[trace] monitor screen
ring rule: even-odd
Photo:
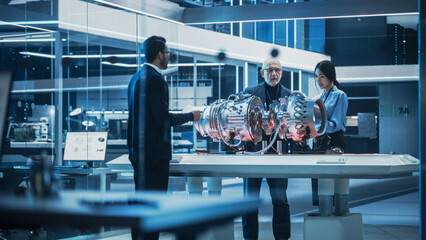
[[[9,99],[9,95],[12,77],[12,73],[7,71],[0,71],[0,123],[0,150],[1,152],[3,140],[5,127],[7,111]]]
[[[63,160],[78,161],[104,161],[106,152],[108,132],[68,132],[66,138],[64,156]]]

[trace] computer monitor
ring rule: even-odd
[[[0,71],[0,123],[0,150],[1,152],[3,141],[3,139],[5,131],[5,127],[7,112],[9,100],[9,96],[11,83],[12,79],[12,73],[9,71]]]
[[[104,161],[106,152],[108,132],[68,132],[66,138],[64,154],[63,160],[74,161]]]

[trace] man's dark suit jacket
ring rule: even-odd
[[[145,64],[131,79],[128,88],[128,104],[129,110],[127,143],[129,150],[129,157],[130,161],[136,161],[139,153],[138,149],[139,117],[139,106],[145,107],[145,120],[141,121],[145,123],[145,153],[146,159],[154,158],[158,159],[171,160],[171,126],[179,125],[193,120],[193,113],[174,114],[169,112],[169,98],[168,85],[162,75],[153,68]],[[139,100],[141,81],[144,81],[146,89],[146,102],[142,105]]]
[[[265,111],[267,108],[265,107],[266,99],[265,89],[266,87],[266,81],[251,87],[246,88],[243,92],[243,93],[247,93],[259,97],[264,105]],[[280,95],[279,93],[280,98],[283,98],[287,96],[290,96],[291,92],[292,91],[288,89],[282,85],[283,84],[277,83],[280,84]],[[245,143],[247,144],[246,149],[250,151],[257,151],[261,149],[262,148],[260,143],[258,143],[255,147],[253,143]],[[263,130],[263,140],[267,140],[269,144],[269,137],[271,136],[267,136]],[[283,153],[287,151],[287,144],[282,144],[283,149]],[[272,148],[268,150],[269,154],[273,152]],[[282,143],[286,143],[286,141],[282,140],[284,142]]]
[[[266,101],[266,96],[265,94],[266,82],[263,82],[261,83],[251,87],[247,87],[244,91],[243,93],[248,93],[256,96],[260,98],[265,105]],[[291,91],[279,83],[280,85],[280,98],[283,98],[287,96],[290,96],[291,92]]]

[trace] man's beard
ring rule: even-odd
[[[268,85],[272,87],[276,86],[279,82],[277,81],[273,83],[269,80],[265,80],[265,81]]]
[[[165,59],[167,58],[163,58],[160,62],[160,64],[162,68],[163,69],[167,69],[168,61]]]

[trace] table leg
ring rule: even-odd
[[[203,187],[203,178],[201,177],[188,177],[187,180],[188,193],[191,195],[202,195]]]
[[[101,173],[100,176],[100,191],[102,192],[106,192],[106,173]]]
[[[220,177],[207,177],[207,188],[210,196],[221,196],[222,186],[222,178]]]
[[[319,211],[321,216],[328,216],[332,215],[333,211],[333,205],[334,185],[334,179],[318,179],[318,185],[319,205]]]
[[[349,179],[335,179],[335,184],[334,188],[335,194],[335,213],[338,217],[339,216],[343,215],[349,212],[348,200],[349,190]]]

